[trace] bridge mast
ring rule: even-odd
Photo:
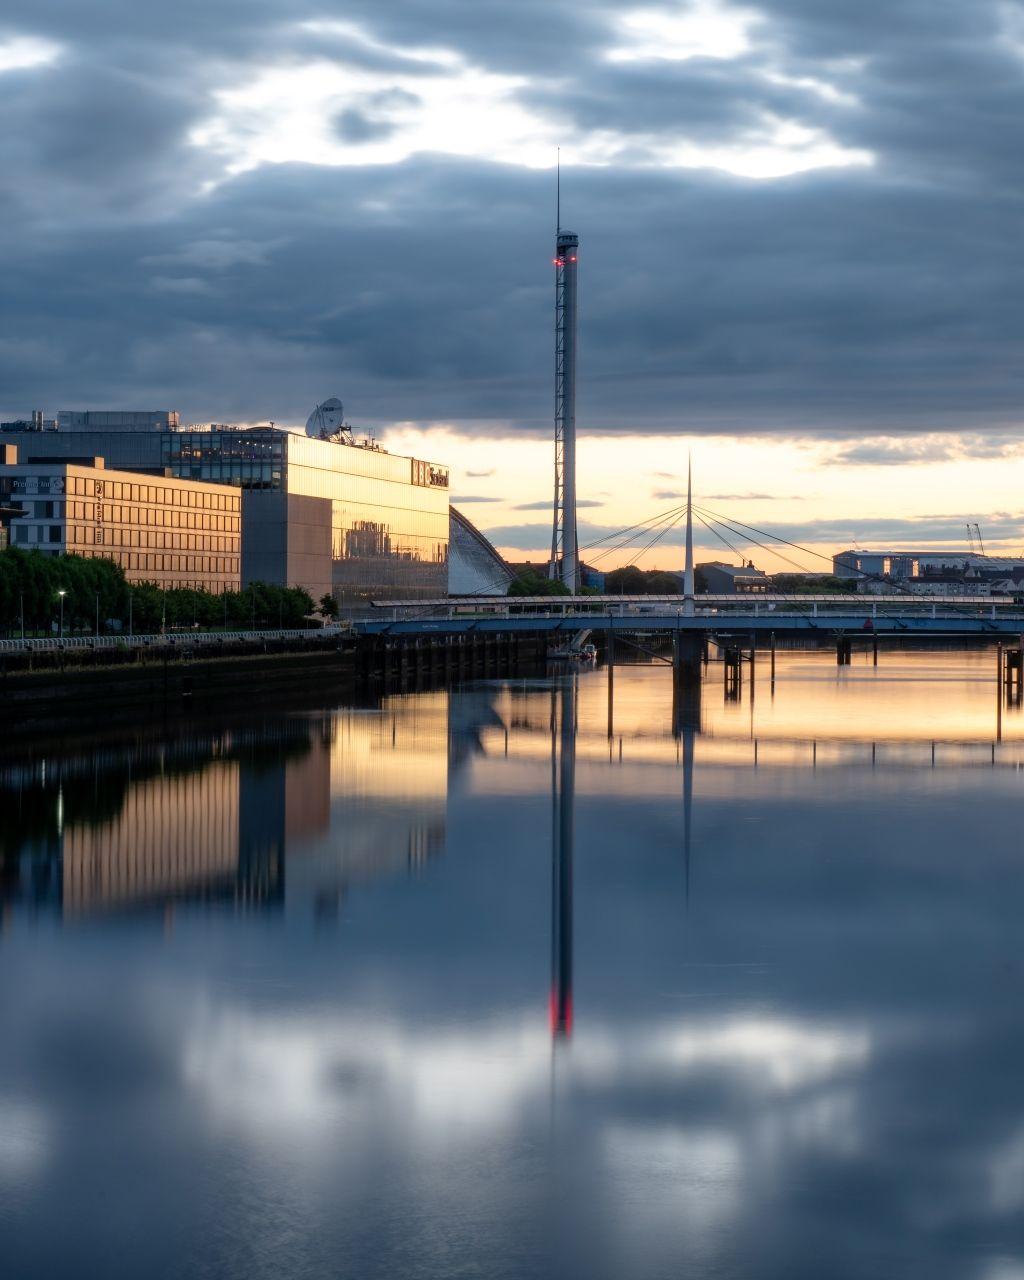
[[[555,464],[552,546],[548,577],[561,580],[574,595],[580,590],[578,554],[576,498],[576,433],[575,414],[578,319],[578,288],[577,283],[579,236],[560,228],[560,161],[557,179],[555,270]]]
[[[694,567],[692,517],[692,458],[688,457],[688,471],[686,517],[685,543],[684,590],[684,616],[694,616]]]

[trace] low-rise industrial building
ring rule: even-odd
[[[962,550],[928,551],[890,550],[880,551],[851,549],[833,555],[835,575],[856,578],[858,592],[873,594],[912,592],[922,594],[953,596],[984,596],[1005,594],[1015,589],[1014,585],[1024,574],[1024,557],[1003,557]]]
[[[696,570],[703,575],[709,594],[766,594],[771,588],[771,581],[765,573],[754,566],[752,562],[738,566],[717,562],[709,562],[696,565]]]
[[[20,460],[15,446],[0,445],[0,504],[21,510],[10,529],[10,545],[49,554],[69,554],[110,559],[121,565],[129,582],[151,582],[163,588],[195,588],[217,593],[240,588],[241,546],[241,493],[224,486],[185,480],[163,473],[147,473],[107,469],[103,458]]]

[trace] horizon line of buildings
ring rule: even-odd
[[[505,593],[515,573],[482,532],[450,503],[448,466],[388,452],[373,439],[354,437],[337,398],[318,403],[302,431],[276,426],[184,425],[174,410],[60,410],[54,419],[35,409],[30,417],[0,423],[0,541],[46,553],[106,557],[120,563],[129,581],[224,592],[258,581],[305,588],[315,600],[329,594],[344,604]],[[1024,591],[1024,556],[991,556],[973,550],[878,550],[849,548],[833,555],[833,575],[855,581],[858,592],[980,596],[1017,594]],[[712,560],[699,566],[712,593],[765,593],[773,579],[748,561],[735,566]],[[583,580],[602,590],[604,575],[585,571]]]

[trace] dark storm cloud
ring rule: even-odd
[[[0,249],[7,305],[0,331],[0,414],[77,404],[168,404],[192,418],[302,420],[317,395],[343,393],[357,423],[452,421],[477,434],[550,431],[551,174],[435,153],[384,166],[267,165],[226,178],[227,157],[193,144],[192,132],[216,114],[218,93],[250,84],[263,70],[316,59],[337,65],[340,86],[353,70],[379,76],[382,86],[332,117],[348,144],[393,139],[397,120],[425,109],[426,99],[388,78],[436,76],[447,60],[520,79],[511,99],[575,136],[617,134],[620,158],[605,168],[566,166],[563,207],[583,234],[583,344],[579,428],[597,432],[774,432],[838,437],[1007,432],[1021,419],[1024,271],[1018,250],[1022,179],[1016,124],[1024,107],[1024,60],[1010,37],[1022,6],[890,0],[853,7],[764,0],[747,51],[737,58],[608,62],[623,6],[609,3],[313,2],[183,3],[172,10],[112,0],[89,4],[9,2],[6,34],[54,40],[62,52],[51,66],[0,73],[0,170],[5,174]],[[713,170],[657,170],[647,163],[650,144],[753,144],[773,117],[823,132],[842,148],[871,152],[876,163],[757,182]],[[876,461],[918,461],[897,442],[875,448]],[[836,462],[867,463],[871,444],[855,442]]]

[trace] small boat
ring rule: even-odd
[[[587,663],[594,663],[597,659],[597,649],[593,643],[587,643],[579,646],[568,646],[549,651],[548,658],[553,661],[565,661]]]

